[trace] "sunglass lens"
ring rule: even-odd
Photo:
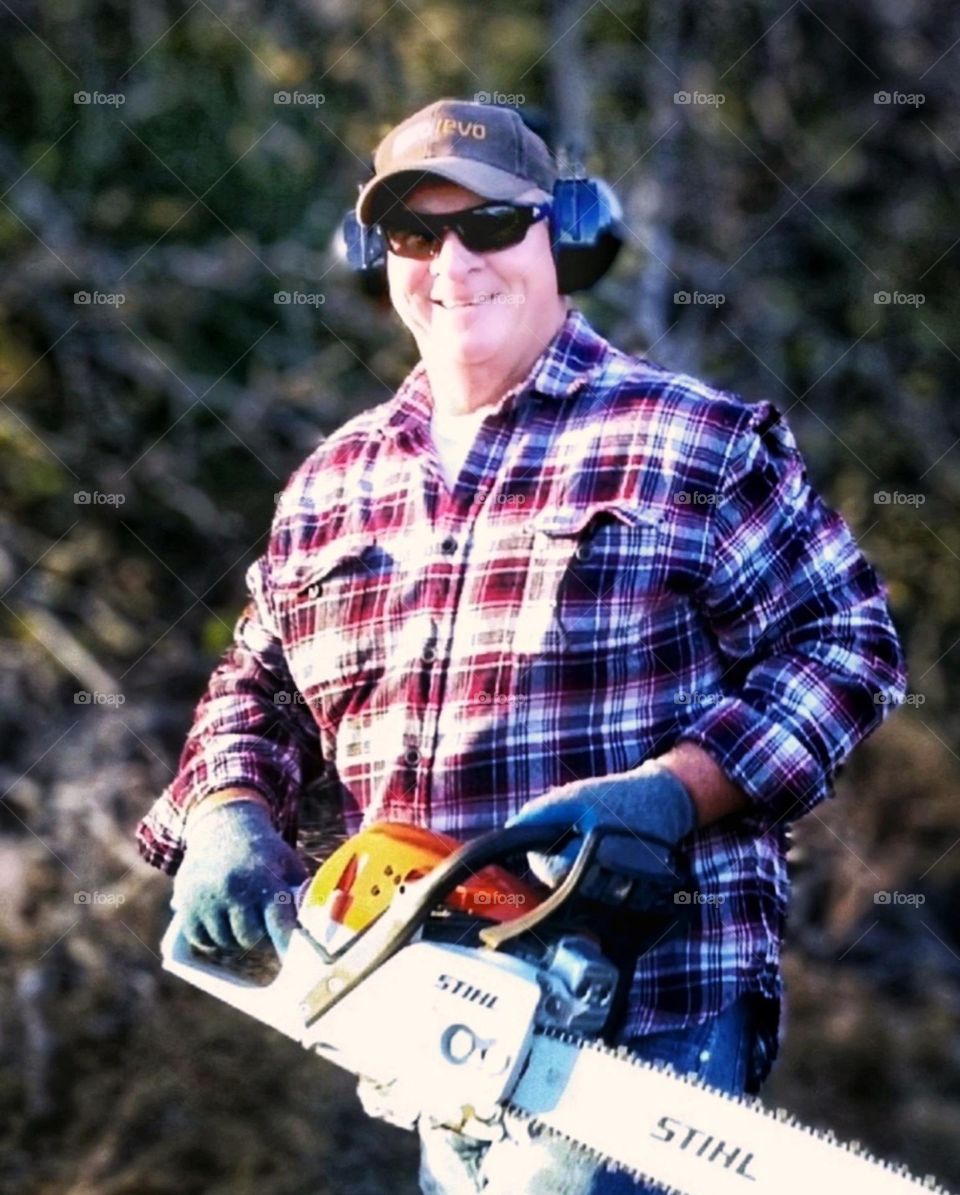
[[[529,226],[529,219],[526,211],[510,206],[490,205],[473,211],[465,215],[462,225],[464,241],[472,251],[490,251],[509,247],[522,240]]]
[[[383,229],[389,249],[396,255],[416,259],[428,259],[431,255],[437,240],[433,233],[422,228],[394,227],[387,226]]]

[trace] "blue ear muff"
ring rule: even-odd
[[[558,292],[565,294],[591,287],[604,275],[613,263],[624,240],[621,206],[610,186],[602,180],[591,178],[558,179],[553,189],[553,209],[550,217],[551,239],[558,277]],[[347,266],[370,280],[381,274],[386,264],[386,248],[378,226],[361,225],[352,209],[343,218],[341,233]]]
[[[356,217],[355,211],[352,209],[346,213],[341,226],[341,235],[345,251],[346,264],[352,270],[358,272],[378,271],[384,268],[386,263],[386,247],[378,225],[362,225]]]
[[[604,275],[614,262],[624,240],[621,206],[611,187],[604,180],[592,178],[557,179],[553,192],[553,210],[551,214],[551,233],[554,258],[557,268],[559,293],[565,294],[591,287]]]

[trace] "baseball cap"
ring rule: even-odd
[[[490,200],[514,200],[534,186],[551,194],[558,172],[546,143],[526,125],[515,109],[453,99],[440,99],[417,112],[392,129],[379,144],[374,155],[374,177],[363,186],[356,205],[356,215],[361,224],[376,224],[412,187],[426,176],[436,176],[463,186]]]

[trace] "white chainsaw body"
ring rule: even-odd
[[[508,1097],[529,1050],[537,1010],[545,997],[536,968],[514,956],[435,942],[415,941],[400,950],[310,1027],[306,1026],[302,1000],[311,989],[328,981],[335,991],[341,965],[326,963],[307,931],[295,929],[276,978],[263,986],[231,973],[192,950],[182,933],[180,918],[175,915],[161,945],[164,968],[198,988],[299,1042],[305,1047],[380,1087],[392,1086],[397,1106],[416,1108],[440,1119],[462,1120],[464,1108],[493,1110]],[[384,918],[355,941],[350,954],[353,965],[376,950],[395,918]],[[391,912],[402,918],[407,898],[398,897]]]

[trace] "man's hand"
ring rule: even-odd
[[[696,807],[688,790],[669,769],[651,760],[630,772],[576,782],[555,789],[525,804],[506,825],[539,825],[556,827],[558,839],[564,830],[575,828],[579,837],[596,826],[616,832],[616,837],[607,837],[600,845],[597,861],[607,867],[630,875],[670,866],[670,856],[677,843],[694,829],[697,823]],[[583,840],[578,837],[560,852],[530,855],[531,868],[544,880],[553,885],[559,883],[571,865]]]
[[[186,854],[174,881],[173,906],[184,915],[184,933],[195,948],[240,951],[252,949],[268,935],[279,955],[285,949],[296,922],[296,909],[289,889],[306,878],[307,869],[294,850],[274,831],[268,808],[254,800],[238,800],[193,813],[187,826]]]

